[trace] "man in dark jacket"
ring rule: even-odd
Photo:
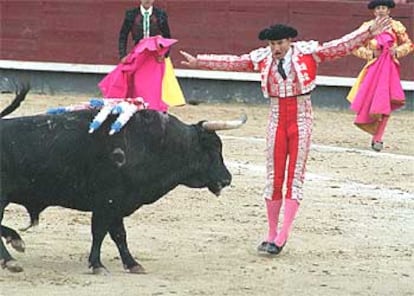
[[[124,20],[119,35],[119,55],[122,63],[127,55],[127,48],[128,36],[131,32],[134,44],[137,44],[142,38],[152,36],[160,35],[166,38],[171,38],[167,15],[165,11],[152,5],[155,0],[140,0],[141,6],[126,11]]]

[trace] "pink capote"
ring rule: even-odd
[[[374,134],[379,121],[383,115],[389,116],[392,111],[404,105],[405,97],[400,80],[400,76],[399,63],[390,55],[390,49],[395,41],[394,36],[387,32],[384,32],[376,36],[378,46],[382,48],[382,52],[375,62],[368,66],[366,73],[355,97],[351,105],[351,109],[357,113],[355,120],[355,124],[369,133]]]
[[[98,85],[102,93],[105,98],[132,98],[141,97],[149,104],[148,109],[160,111],[167,111],[168,107],[162,100],[162,83],[165,70],[165,62],[158,62],[157,57],[165,55],[171,45],[177,42],[177,40],[164,38],[160,36],[153,36],[141,40],[128,55],[125,63],[118,64],[116,68],[107,75],[103,79]]]

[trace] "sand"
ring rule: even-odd
[[[147,271],[145,275],[128,274],[124,271],[116,247],[107,236],[102,249],[102,260],[110,272],[109,276],[92,275],[86,263],[91,243],[90,214],[51,206],[42,213],[39,226],[26,232],[20,232],[26,244],[26,253],[18,253],[7,247],[24,268],[24,272],[14,274],[0,269],[0,295],[206,295],[414,295],[414,160],[413,113],[399,111],[391,118],[385,137],[385,148],[380,154],[369,149],[370,137],[352,125],[353,115],[347,111],[315,109],[313,144],[308,162],[304,198],[287,245],[281,254],[275,257],[259,256],[255,249],[266,233],[266,218],[262,192],[265,179],[264,158],[264,139],[268,111],[267,106],[228,104],[202,104],[170,109],[172,113],[188,123],[195,123],[201,120],[234,119],[244,112],[250,117],[245,126],[237,130],[218,132],[223,141],[225,162],[233,176],[233,183],[217,198],[206,189],[191,189],[180,186],[155,203],[144,207],[125,219],[130,250]],[[84,101],[87,97],[45,96],[31,94],[15,115],[25,115],[43,111],[47,108]],[[28,224],[28,215],[20,205],[9,205],[2,224],[18,229]],[[11,96],[3,94],[1,104],[5,105]]]

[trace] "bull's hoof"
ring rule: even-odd
[[[139,264],[136,265],[132,267],[126,269],[131,273],[136,274],[146,274],[146,272],[144,268]]]
[[[24,271],[21,265],[15,260],[10,260],[5,262],[3,261],[1,265],[3,269],[7,269],[9,271],[15,273]]]
[[[25,244],[23,240],[19,239],[14,239],[8,238],[6,241],[6,242],[11,244],[11,245],[16,251],[21,252],[23,253],[25,250]]]
[[[92,269],[92,273],[95,275],[102,275],[106,276],[110,274],[108,270],[104,267],[95,267]]]
[[[25,227],[19,228],[20,231],[25,232],[33,226],[31,224]]]

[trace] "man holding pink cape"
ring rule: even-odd
[[[171,45],[178,41],[174,39],[170,39],[170,32],[167,15],[165,11],[157,7],[153,6],[154,0],[140,0],[141,6],[127,10],[120,32],[119,39],[119,52],[121,60],[120,64],[101,81],[98,85],[102,93],[105,98],[133,98],[142,97],[148,104],[148,108],[159,111],[166,112],[169,106],[185,105],[185,100],[179,84],[175,76],[171,61],[168,57]],[[130,33],[135,45],[133,49],[128,55],[126,52],[128,37]]]
[[[124,62],[120,64],[99,83],[99,87],[102,93],[105,98],[131,98],[142,97],[148,104],[149,109],[165,112],[168,108],[167,103],[162,100],[163,96],[162,89],[166,65],[165,60],[159,58],[164,56],[168,51],[171,45],[177,42],[177,40],[164,38],[160,36],[155,36],[142,39],[127,56]]]
[[[380,34],[363,46],[354,51],[353,54],[361,58],[367,59],[368,62],[359,75],[356,83],[351,90],[347,98],[351,103],[351,109],[356,112],[355,125],[372,135],[371,148],[379,153],[383,148],[383,143],[382,138],[391,112],[403,106],[405,102],[405,95],[400,82],[400,70],[399,63],[397,59],[409,54],[412,49],[412,43],[406,32],[406,28],[399,21],[391,20],[391,29]],[[390,0],[374,0],[369,2],[368,8],[373,10],[376,17],[380,17],[389,16],[391,8],[395,7],[394,1]],[[371,25],[373,21],[363,23],[362,27]]]

